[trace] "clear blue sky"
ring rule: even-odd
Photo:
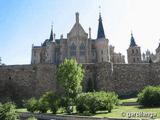
[[[79,11],[80,15],[80,22],[87,33],[90,26],[92,29],[92,38],[96,38],[97,32],[98,23],[99,5],[101,5],[101,10],[102,16],[106,37],[109,38],[109,43],[115,46],[116,52],[120,52],[126,55],[126,50],[130,43],[130,34],[132,29],[137,45],[141,46],[142,53],[147,49],[148,49],[154,52],[158,45],[160,36],[160,0],[0,0],[0,57],[2,57],[2,62],[6,64],[30,64],[31,58],[31,50],[32,44],[36,45],[40,45],[43,41],[49,37],[51,26],[53,20],[54,31],[56,34],[56,38],[60,38],[60,35],[63,34],[65,38],[67,34],[71,29],[75,21],[75,12]]]

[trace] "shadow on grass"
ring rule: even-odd
[[[68,114],[66,113],[62,115],[72,115],[85,116],[93,116],[97,114],[108,114],[110,112],[106,111],[97,111],[97,112],[93,114],[94,113],[90,113],[87,111],[82,112],[84,113],[74,113]]]
[[[155,106],[153,107],[149,106],[151,107],[147,106],[146,107],[142,105],[138,105],[140,106],[135,106],[136,108],[141,109],[149,109],[160,108],[160,106]]]

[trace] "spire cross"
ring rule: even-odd
[[[131,29],[131,36],[133,36],[133,31]]]
[[[99,4],[99,13],[101,16],[101,6]]]

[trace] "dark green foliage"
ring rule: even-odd
[[[159,107],[160,105],[160,86],[155,86],[157,87],[151,86],[147,86],[149,87],[146,87],[142,90],[143,91],[138,94],[138,100],[137,101],[142,105],[145,107]]]
[[[38,103],[38,111],[41,113],[46,113],[49,109],[49,104],[47,100],[43,95],[39,100]]]
[[[0,120],[17,120],[18,116],[18,114],[16,112],[16,108],[15,104],[14,104],[10,102],[4,104],[0,104]]]
[[[64,90],[65,104],[64,103],[67,112],[70,113],[71,113],[72,109],[72,107],[74,104],[75,99],[77,95],[78,94],[82,92],[82,83],[81,85],[84,75],[84,68],[83,70],[82,65],[78,64],[75,59],[65,59],[63,63],[59,65],[57,70],[56,73],[56,78],[58,82],[60,85],[61,86],[62,86]]]
[[[87,111],[90,113],[94,113],[93,114],[97,111],[102,110],[108,110],[108,112],[112,112],[110,111],[112,110],[114,106],[118,104],[118,97],[115,93],[111,92],[89,92],[87,93],[82,93],[78,95],[76,103],[77,110],[79,113],[83,113]]]
[[[26,107],[28,111],[33,113],[38,110],[38,101],[34,98],[29,99],[26,103],[25,106]]]
[[[89,78],[88,82],[87,83],[87,92],[93,92],[94,90],[94,81]]]
[[[46,92],[39,100],[38,105],[38,109],[41,113],[45,113],[49,110],[53,111],[51,112],[55,114],[59,108],[60,106],[60,100],[58,96],[52,92]]]
[[[38,111],[41,113],[45,113],[49,110],[53,111],[51,112],[55,114],[60,107],[60,99],[55,93],[51,92],[47,92],[41,96],[39,100],[37,100],[34,98],[29,99],[26,103],[25,106],[29,112],[35,113],[33,112]]]

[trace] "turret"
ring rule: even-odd
[[[97,62],[109,62],[110,60],[109,43],[109,41],[110,40],[106,39],[105,34],[103,27],[102,19],[101,14],[100,12],[99,17],[98,30],[97,35],[96,46],[97,58]]]
[[[140,48],[136,43],[132,33],[131,34],[130,45],[128,49],[127,50],[128,63],[141,63],[142,62],[141,57],[141,49]]]

